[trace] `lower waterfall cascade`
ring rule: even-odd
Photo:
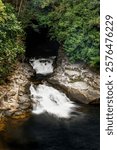
[[[35,88],[32,84],[30,87],[31,97],[33,104],[33,110],[32,112],[36,114],[41,114],[39,113],[47,112],[51,114],[53,114],[60,118],[61,117],[65,118],[69,118],[70,117],[70,113],[74,110],[72,109],[76,107],[75,106],[65,94],[59,91],[52,87],[48,87],[50,86],[40,84]]]

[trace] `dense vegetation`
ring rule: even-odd
[[[99,48],[100,50],[99,41],[99,20],[100,22],[99,15],[100,17],[99,10],[99,0],[92,0],[94,1],[86,0],[58,0],[60,1],[54,0],[31,0],[28,4],[26,8],[21,16],[23,16],[22,21],[23,19],[25,24],[29,23],[31,19],[34,19],[38,21],[39,26],[45,26],[49,27],[50,31],[51,38],[56,38],[62,45],[66,53],[69,57],[71,61],[83,60],[84,61],[90,65],[95,67],[99,67]],[[33,23],[32,25],[34,28],[36,27]],[[26,16],[24,15],[23,14],[26,14]]]
[[[22,35],[23,35],[22,24],[25,29],[29,24],[34,28],[45,27],[49,28],[50,37],[56,39],[57,39],[72,62],[77,62],[78,60],[82,60],[91,66],[96,67],[94,68],[99,68],[99,61],[100,63],[99,54],[99,29],[99,0],[92,0],[94,1],[86,0],[29,0],[4,0],[4,2],[11,2],[12,6],[10,4],[4,3],[0,0],[0,80],[6,77],[18,55],[23,53]],[[36,20],[39,24],[33,24],[30,20]],[[14,11],[13,7],[15,8],[16,12]],[[18,19],[21,21],[19,23]]]
[[[11,70],[14,62],[15,62],[17,55],[23,53],[23,46],[21,40],[21,36],[20,36],[23,31],[21,27],[21,25],[18,21],[15,14],[13,7],[9,4],[4,5],[1,0],[0,1],[0,83],[4,80],[7,75]]]

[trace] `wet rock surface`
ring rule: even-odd
[[[8,77],[8,81],[9,81],[7,84],[3,85],[0,86],[0,111],[2,115],[3,116],[17,118],[22,118],[26,116],[31,112],[30,107],[31,109],[31,102],[29,96],[28,90],[30,82],[29,79],[33,74],[32,68],[27,64],[25,63],[19,63],[19,61],[16,65],[16,66],[13,73]]]
[[[87,68],[85,64],[81,63],[73,64],[68,63],[67,58],[65,58],[58,63],[60,64],[61,61],[61,63],[56,70],[56,72],[54,76],[48,79],[48,82],[52,84],[56,87],[59,87],[59,89],[65,92],[70,98],[74,99],[74,101],[81,102],[87,104],[93,103],[94,104],[99,104],[100,100],[100,78],[99,74],[92,71],[88,68]],[[61,58],[63,58],[62,56]],[[62,65],[62,69],[61,67]]]
[[[99,104],[100,94],[99,89],[100,91],[100,77],[98,73],[93,72],[84,65],[84,64],[80,63],[74,64],[70,64],[65,57],[61,55],[61,52],[59,52],[60,56],[58,56],[58,62],[57,67],[52,75],[46,79],[53,87],[57,88],[63,92],[70,98],[75,101],[80,102],[87,104],[93,103],[94,104]],[[22,63],[18,62],[12,73],[8,78],[9,83],[0,86],[0,118],[4,118],[4,116],[8,117],[17,118],[23,118],[27,116],[31,111],[32,107],[32,103],[29,96],[29,87],[31,82],[35,83],[36,84],[40,84],[39,80],[37,83],[34,82],[37,80],[31,81],[31,77],[34,76],[35,72],[34,71],[30,65],[26,63]]]

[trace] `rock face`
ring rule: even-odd
[[[29,98],[28,88],[29,86],[30,81],[27,79],[33,74],[32,69],[28,64],[24,63],[17,63],[15,68],[13,72],[8,78],[9,82],[7,84],[3,85],[0,86],[0,112],[1,116],[7,116],[15,118],[21,117],[22,118],[26,116],[30,111],[31,106],[31,102]]]
[[[100,78],[99,74],[97,74],[93,72],[89,69],[85,68],[86,67],[82,64],[81,63],[77,64],[69,64],[62,62],[62,66],[64,66],[61,70],[61,67],[58,67],[56,71],[56,74],[47,81],[62,90],[71,98],[75,101],[81,102],[87,104],[91,103],[95,103],[95,104],[99,103],[100,95],[100,91],[99,93],[100,87],[99,82],[100,84]]]

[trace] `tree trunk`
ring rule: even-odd
[[[23,2],[23,0],[21,0],[20,3],[18,13],[18,17],[19,15],[20,14]]]

